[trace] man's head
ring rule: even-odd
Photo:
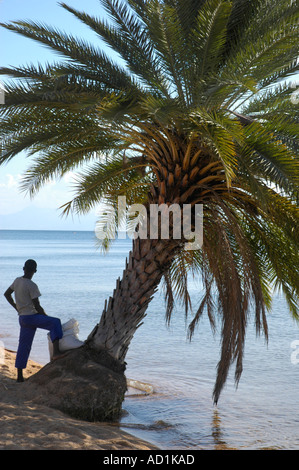
[[[25,274],[33,276],[37,269],[37,265],[36,261],[30,259],[26,261],[23,268]]]

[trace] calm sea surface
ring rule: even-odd
[[[125,412],[120,424],[123,429],[164,449],[299,449],[299,413],[298,398],[299,376],[299,325],[294,323],[289,314],[284,300],[279,294],[275,295],[272,314],[268,317],[270,337],[268,346],[262,337],[256,338],[253,322],[248,327],[243,374],[238,389],[234,387],[233,368],[217,407],[213,406],[212,395],[219,353],[220,337],[212,334],[206,317],[202,318],[191,344],[187,339],[187,331],[183,308],[177,305],[170,328],[165,325],[163,294],[158,292],[150,305],[144,323],[137,331],[127,355],[127,377],[152,384],[155,393],[145,396],[127,396],[123,406]],[[61,317],[62,323],[72,318],[79,320],[80,329],[79,338],[84,340],[99,320],[105,299],[111,294],[117,277],[121,275],[130,246],[130,240],[117,240],[109,253],[104,255],[98,250],[93,232],[34,231],[0,231],[0,291],[4,292],[14,279],[22,273],[23,262],[28,258],[37,259],[38,271],[34,278],[42,293],[41,304],[49,315]],[[19,330],[17,314],[0,294],[0,339],[5,347],[16,350]],[[38,330],[30,358],[45,364],[49,358],[46,331]],[[195,307],[200,297],[200,284],[193,283],[191,291]]]

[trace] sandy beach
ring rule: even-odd
[[[71,418],[56,410],[35,404],[26,398],[26,401],[22,397],[22,383],[16,383],[15,352],[5,349],[4,358],[0,364],[0,450],[154,450],[156,447],[133,436],[119,429],[118,424],[94,423],[85,422]],[[25,379],[38,371],[42,366],[30,359],[24,374]]]

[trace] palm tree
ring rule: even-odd
[[[292,102],[289,81],[298,71],[298,0],[100,0],[109,16],[108,21],[83,13],[61,2],[62,7],[92,29],[101,40],[97,46],[42,24],[20,21],[1,26],[45,45],[58,54],[59,61],[50,65],[32,65],[0,69],[2,74],[13,78],[6,83],[6,104],[1,106],[2,164],[25,150],[33,159],[31,167],[24,176],[23,186],[33,197],[48,179],[59,177],[71,170],[78,174],[74,198],[63,206],[64,213],[84,213],[103,200],[117,212],[118,197],[125,195],[127,204],[140,203],[146,208],[148,221],[151,205],[189,205],[192,209],[193,229],[196,204],[203,206],[203,244],[196,250],[186,250],[186,238],[177,239],[173,234],[176,221],[170,219],[170,238],[135,237],[122,277],[105,306],[100,320],[87,339],[88,348],[108,351],[112,357],[123,363],[132,337],[144,318],[149,303],[161,282],[166,286],[166,319],[170,321],[174,300],[183,300],[188,316],[192,311],[189,332],[191,338],[202,315],[206,311],[214,330],[220,317],[222,343],[214,394],[217,403],[231,366],[234,362],[236,383],[240,380],[246,328],[250,312],[254,314],[257,333],[267,333],[266,315],[271,306],[273,288],[281,288],[286,298],[292,315],[298,320],[299,275],[298,234],[298,107]],[[188,272],[201,278],[203,287],[198,307],[193,311],[188,290]],[[119,57],[113,59],[100,48],[103,41]],[[102,222],[110,221],[108,210]]]

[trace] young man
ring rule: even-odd
[[[37,286],[32,280],[33,275],[37,272],[37,263],[30,259],[25,262],[24,269],[24,275],[15,279],[12,285],[8,288],[4,294],[7,300],[17,311],[19,315],[20,332],[18,349],[17,352],[15,366],[18,372],[17,379],[18,382],[24,382],[23,371],[26,367],[35,333],[37,328],[41,328],[50,331],[50,337],[53,344],[53,360],[63,356],[59,349],[59,340],[63,335],[60,319],[48,316],[40,305],[39,298],[41,294]],[[13,292],[15,296],[15,303],[12,297]]]

